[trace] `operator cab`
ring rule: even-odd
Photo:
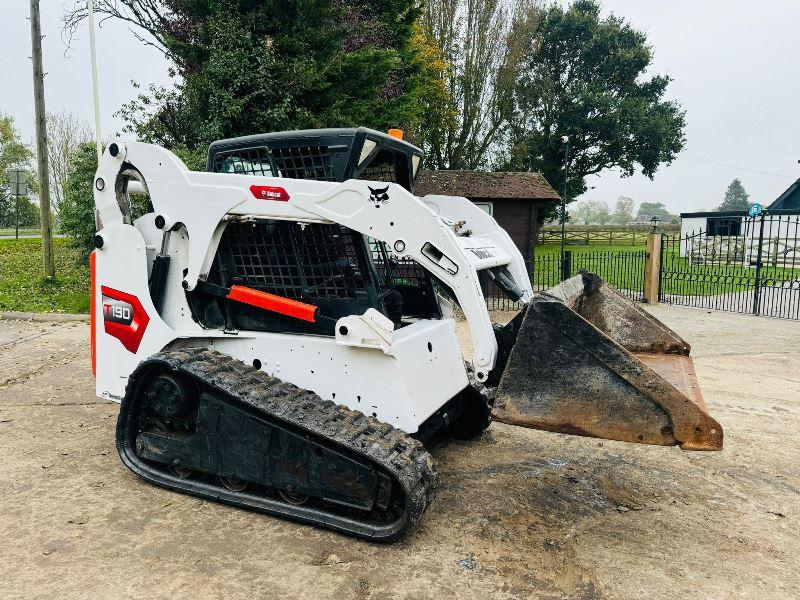
[[[322,319],[311,323],[218,298],[199,289],[187,294],[194,317],[205,327],[246,330],[334,335],[334,321],[344,316],[363,313],[369,308],[375,308],[391,319],[397,328],[417,319],[441,318],[442,312],[433,279],[428,272],[412,259],[401,259],[384,243],[367,237],[338,224],[299,224],[292,221],[262,220],[247,222],[232,221],[227,224],[208,278],[209,283],[225,286],[236,284],[318,306]],[[211,172],[336,182],[358,179],[398,184],[411,192],[423,158],[422,149],[402,140],[402,132],[394,130],[387,134],[366,128],[292,131],[262,134],[217,141],[209,147],[207,170]]]
[[[207,171],[336,182],[357,179],[396,183],[413,193],[413,185],[423,158],[421,149],[401,139],[402,133],[391,135],[363,127],[352,129],[322,129],[262,134],[217,141],[210,145],[207,166]]]

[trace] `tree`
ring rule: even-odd
[[[605,18],[600,18],[600,5],[594,0],[575,0],[566,10],[556,3],[547,8],[517,81],[515,117],[512,128],[508,163],[511,168],[540,171],[551,185],[561,191],[564,181],[564,151],[562,136],[569,136],[571,157],[568,186],[569,198],[575,198],[586,190],[585,177],[616,167],[627,177],[640,169],[643,174],[652,178],[659,164],[671,162],[684,145],[684,112],[677,102],[663,100],[671,77],[663,75],[648,76],[653,53],[645,34],[612,14]]]
[[[597,224],[607,224],[610,219],[610,212],[608,206],[605,202],[597,201],[579,201],[570,212],[578,221],[584,225]]]
[[[416,35],[415,23],[420,15],[416,0],[386,0],[379,2],[355,0],[95,0],[98,13],[133,24],[142,40],[160,49],[172,62],[176,84],[172,90],[150,87],[120,111],[130,131],[142,139],[171,147],[201,151],[211,141],[226,137],[288,129],[367,125],[381,130],[391,127],[418,128],[426,108],[426,96],[438,76],[426,61],[425,47]],[[64,18],[67,31],[72,31],[86,14],[83,0]]]
[[[64,196],[63,188],[72,156],[81,144],[92,140],[93,134],[91,127],[82,119],[67,111],[61,111],[47,113],[48,151],[53,198],[52,207],[58,219],[58,212]]]
[[[591,202],[586,201],[582,201],[577,203],[571,211],[570,211],[581,224],[588,225],[592,222],[594,214],[594,209]]]
[[[8,170],[13,169],[21,169],[27,172],[28,189],[30,193],[35,194],[37,190],[36,173],[32,166],[33,152],[29,146],[22,141],[18,132],[14,126],[13,118],[0,111],[0,227],[15,227],[17,220],[17,198],[9,193]],[[39,224],[38,209],[28,196],[19,197],[19,226],[24,227],[35,227]]]
[[[635,203],[633,199],[625,196],[620,196],[617,201],[611,218],[612,222],[618,225],[626,225],[630,223],[634,220],[635,212]]]
[[[97,169],[97,155],[94,143],[85,143],[80,145],[72,155],[69,161],[63,187],[64,196],[61,205],[61,228],[71,239],[71,244],[81,251],[81,256],[85,261],[93,248],[95,231],[93,187],[94,175]]]
[[[5,193],[0,199],[0,227],[5,228],[15,228],[17,224],[17,217],[20,228],[34,228],[38,227],[40,223],[39,210],[37,205],[30,200],[29,196],[21,196],[18,198]]]
[[[439,169],[472,169],[489,164],[490,151],[507,125],[514,110],[513,92],[518,71],[539,19],[540,12],[532,0],[428,0],[422,19],[424,30],[435,42],[445,67],[440,72],[446,91],[440,109],[425,121],[422,139],[427,150],[429,165]]]
[[[663,222],[668,216],[671,220],[671,216],[664,203],[660,203],[642,202],[639,207],[638,216],[648,219],[648,220],[657,215]]]
[[[595,202],[595,208],[594,221],[599,224],[602,225],[608,224],[611,219],[611,214],[608,206],[606,202]]]
[[[740,180],[736,177],[729,185],[725,193],[723,202],[717,209],[717,211],[745,211],[749,209],[749,196],[745,190]]]

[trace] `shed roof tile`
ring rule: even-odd
[[[415,184],[415,193],[420,196],[431,194],[438,194],[467,197],[473,199],[528,199],[552,201],[560,198],[558,194],[547,182],[541,174],[534,172],[490,172],[455,170],[422,170]]]

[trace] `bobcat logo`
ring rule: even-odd
[[[377,188],[377,189],[367,186],[371,193],[370,197],[370,201],[374,203],[377,208],[389,201],[389,197],[388,192],[389,187],[388,185],[384,188]]]

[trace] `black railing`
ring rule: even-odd
[[[759,216],[720,220],[712,229],[694,231],[662,237],[661,254],[660,297],[662,302],[800,320],[800,214],[763,214]]]
[[[633,300],[639,301],[643,299],[645,265],[647,254],[645,250],[617,251],[594,251],[572,248],[566,251],[565,260],[561,260],[560,251],[547,251],[537,253],[532,260],[525,262],[534,292],[544,291],[557,285],[563,280],[584,270],[595,273],[616,287],[625,295]],[[489,285],[487,300],[490,310],[519,310],[519,304],[508,299],[501,290],[493,285]]]

